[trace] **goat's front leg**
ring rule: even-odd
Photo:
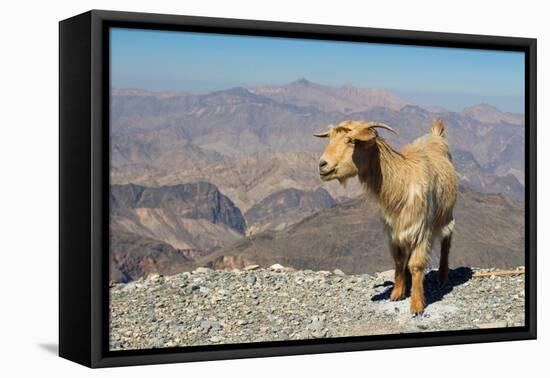
[[[396,301],[404,299],[406,291],[405,263],[406,255],[405,250],[390,240],[390,251],[394,260],[395,264],[395,268],[394,285],[390,297],[391,301]]]
[[[424,271],[426,263],[428,247],[428,243],[426,241],[422,241],[411,250],[411,254],[408,265],[412,278],[411,298],[410,309],[412,314],[420,314],[424,311],[425,305],[424,286],[423,288],[424,278]]]

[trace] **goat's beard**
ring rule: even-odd
[[[339,177],[335,177],[335,178],[342,186],[342,187],[346,188],[348,180],[353,178],[357,176],[357,174],[356,172],[352,172],[347,174],[346,174]]]
[[[348,177],[342,177],[337,179],[341,185],[345,188],[346,188],[348,179],[350,178]]]

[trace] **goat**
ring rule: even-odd
[[[445,127],[443,121],[439,119],[433,121],[430,132],[402,148],[399,152],[393,149],[383,138],[378,135],[377,128],[386,129],[397,134],[395,130],[386,124],[377,122],[345,121],[324,132],[313,135],[323,138],[329,138],[329,142],[319,161],[319,173],[322,181],[338,180],[342,185],[351,177],[357,176],[367,193],[374,195],[381,210],[381,215],[389,240],[390,251],[395,263],[395,275],[394,284],[390,297],[392,301],[404,299],[406,291],[406,271],[407,265],[412,279],[410,311],[414,314],[421,314],[425,307],[425,301],[423,283],[425,269],[433,241],[437,238],[441,238],[441,254],[438,276],[441,285],[445,282],[448,272],[448,261],[454,224],[453,209],[456,201],[457,179],[445,133]]]

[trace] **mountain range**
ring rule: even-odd
[[[324,147],[324,143],[314,138],[310,134],[347,119],[377,120],[385,122],[400,131],[398,136],[385,135],[390,143],[398,148],[427,132],[432,119],[442,117],[447,122],[447,133],[457,162],[458,172],[465,185],[487,193],[504,193],[518,199],[523,199],[524,165],[524,135],[522,115],[505,113],[485,104],[470,107],[461,112],[433,112],[406,102],[382,90],[367,90],[348,86],[337,88],[319,85],[302,79],[285,86],[271,87],[234,88],[202,95],[156,93],[113,90],[111,109],[111,143],[112,183],[138,183],[147,185],[173,184],[200,179],[216,183],[224,193],[228,190],[210,174],[222,164],[231,167],[238,167],[244,157],[260,156],[256,163],[260,166],[266,161],[286,159],[285,155],[289,153],[289,164],[295,164],[295,155],[310,154],[311,160],[318,159]],[[305,162],[299,171],[315,170],[315,166]],[[509,184],[503,187],[498,177],[504,177]]]
[[[286,85],[241,87],[199,95],[186,93],[153,92],[137,89],[113,89],[111,99],[111,279],[123,281],[135,279],[155,270],[164,274],[190,269],[201,264],[216,267],[240,266],[245,263],[266,264],[273,261],[305,269],[338,267],[353,271],[377,271],[391,267],[374,208],[363,204],[362,189],[356,180],[343,187],[336,182],[324,183],[318,179],[317,163],[326,142],[312,137],[313,133],[347,119],[376,120],[385,122],[400,131],[398,136],[382,132],[389,143],[397,149],[428,131],[432,118],[440,117],[445,120],[454,162],[462,187],[457,210],[462,209],[464,225],[478,225],[480,229],[463,226],[469,231],[457,237],[456,257],[463,256],[465,262],[487,266],[514,266],[522,257],[524,178],[524,115],[502,112],[487,104],[477,104],[457,113],[437,108],[422,108],[380,89],[356,88],[352,86],[328,87],[302,79]],[[504,219],[502,211],[510,213],[509,227],[497,219]],[[479,230],[490,233],[486,240]]]

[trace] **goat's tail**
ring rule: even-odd
[[[436,118],[438,119],[433,120],[431,127],[431,133],[435,135],[445,137],[445,126],[444,121],[440,118]]]

